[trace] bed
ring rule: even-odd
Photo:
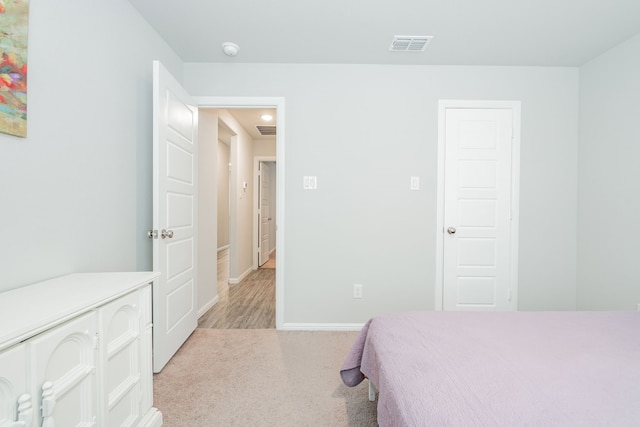
[[[640,426],[640,312],[412,312],[380,316],[369,320],[361,331],[341,369],[342,380],[348,386],[354,386],[368,378],[378,391],[378,424],[382,426]]]

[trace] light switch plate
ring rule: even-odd
[[[410,185],[410,189],[413,190],[419,190],[420,186],[420,177],[418,176],[411,176]]]
[[[308,190],[313,190],[317,189],[317,177],[315,176],[304,176],[303,179],[303,189]]]

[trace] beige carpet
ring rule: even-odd
[[[162,371],[154,376],[154,404],[163,414],[165,427],[252,426],[376,426],[376,404],[368,401],[367,381],[354,388],[345,387],[340,380],[339,370],[357,334],[353,332],[304,332],[300,331],[205,329],[198,328]]]

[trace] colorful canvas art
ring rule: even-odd
[[[27,131],[27,53],[29,0],[0,0],[0,132],[22,137],[26,137]]]

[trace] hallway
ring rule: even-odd
[[[262,268],[253,271],[239,283],[234,285],[228,285],[229,249],[218,252],[218,293],[219,299],[217,303],[198,320],[198,328],[231,329],[275,329],[275,269]]]

